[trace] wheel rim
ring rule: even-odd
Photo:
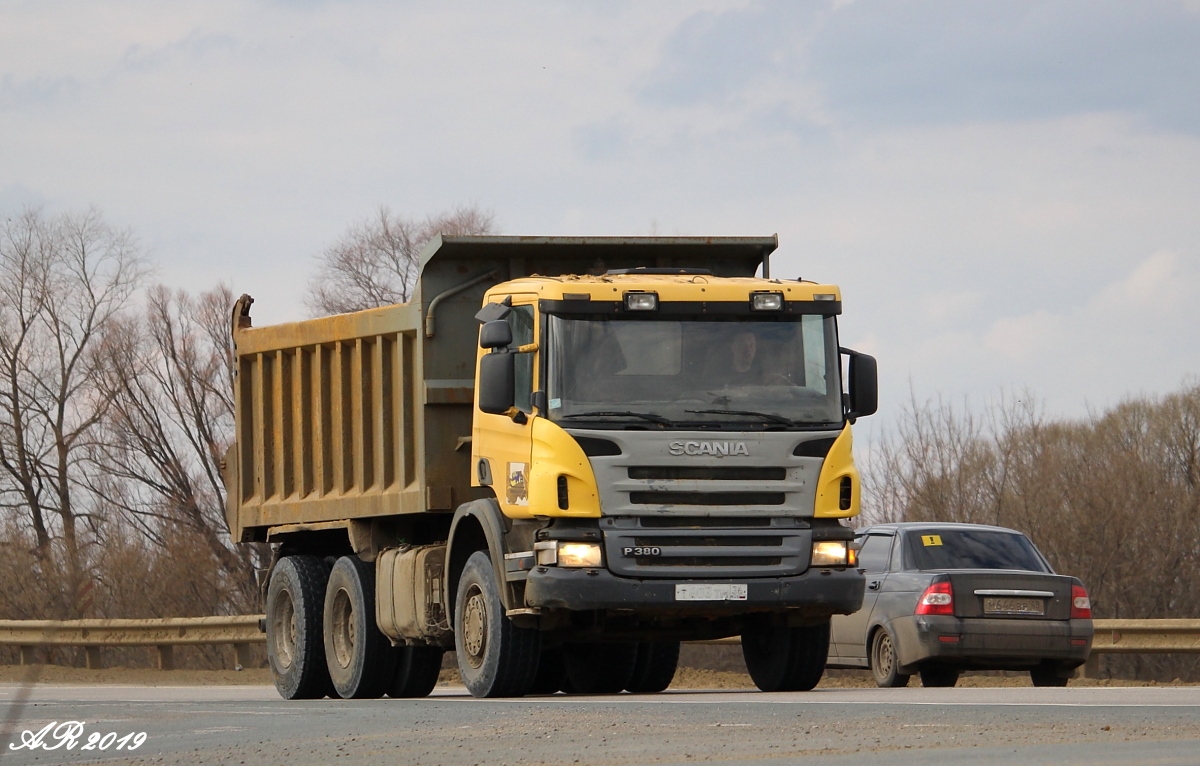
[[[348,668],[353,660],[356,635],[353,604],[347,591],[340,588],[335,595],[332,610],[333,625],[332,636],[335,659],[342,668]]]
[[[876,648],[874,662],[878,678],[886,678],[892,675],[895,659],[892,644],[889,636],[885,633],[881,633],[876,642]]]
[[[463,644],[466,651],[468,663],[474,668],[478,668],[482,665],[487,646],[487,607],[485,597],[477,585],[471,585],[464,607],[462,620],[463,638]]]
[[[284,589],[279,595],[276,602],[276,606],[272,613],[272,626],[273,641],[276,658],[281,668],[290,668],[296,654],[296,639],[298,631],[296,623],[296,610],[290,593]]]

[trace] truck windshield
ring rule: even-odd
[[[842,420],[840,373],[834,317],[814,315],[800,315],[769,320],[747,316],[679,319],[675,318],[633,319],[590,315],[584,318],[549,316],[548,398],[550,418],[580,426],[604,428],[607,423],[620,423],[622,428],[632,423],[709,428],[769,428],[839,426]]]

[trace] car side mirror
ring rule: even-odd
[[[515,404],[515,366],[516,354],[496,352],[483,355],[480,360],[479,373],[479,407],[481,411],[491,414],[507,414]],[[511,344],[511,331],[509,340]]]
[[[513,338],[511,326],[505,320],[493,320],[484,323],[481,327],[479,342],[481,348],[489,349],[506,348],[512,344]]]
[[[872,415],[878,410],[878,389],[877,362],[875,357],[842,347],[841,352],[849,357],[848,368],[848,397],[849,401],[847,417],[852,423],[856,418]]]

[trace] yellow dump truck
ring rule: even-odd
[[[227,460],[228,525],[235,541],[272,543],[275,556],[264,580],[268,657],[277,688],[285,698],[424,696],[434,687],[445,650],[455,650],[463,681],[474,696],[662,691],[676,672],[680,641],[740,636],[750,676],[765,691],[811,689],[824,672],[831,615],[857,611],[864,591],[845,521],[859,512],[860,484],[851,453],[851,423],[877,408],[876,360],[838,345],[839,289],[833,285],[768,277],[776,238],[439,237],[425,250],[410,303],[282,325],[253,328],[248,295],[234,306],[236,441]]]

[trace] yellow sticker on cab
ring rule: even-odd
[[[927,547],[936,546],[942,546],[943,544],[940,535],[922,535],[921,538],[923,545]]]

